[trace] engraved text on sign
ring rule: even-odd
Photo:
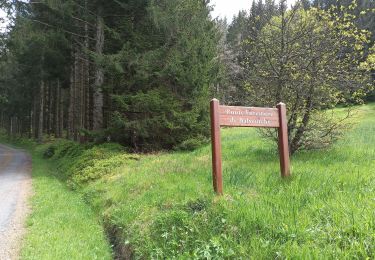
[[[282,103],[277,104],[276,108],[252,107],[245,107],[225,106],[221,105],[217,99],[213,99],[210,103],[211,127],[212,159],[212,174],[214,191],[219,195],[223,194],[222,158],[221,145],[221,137],[220,130],[221,126],[236,127],[256,127],[277,128],[278,136],[278,141],[280,160],[281,177],[286,177],[290,176],[290,165],[288,143],[288,133],[287,120],[286,105]]]
[[[219,106],[220,114],[220,125],[223,126],[253,127],[267,127],[276,128],[280,126],[278,110],[277,108],[270,108],[248,107],[224,106]]]

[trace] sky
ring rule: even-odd
[[[226,17],[228,21],[228,22],[232,21],[233,16],[237,14],[241,10],[249,10],[251,6],[252,0],[211,0],[211,3],[214,7],[213,16],[214,18],[219,17],[223,18]],[[297,1],[295,0],[287,0],[289,6]]]
[[[3,10],[0,9],[0,31],[4,31],[3,30],[6,25],[7,24],[2,23],[1,18],[4,18],[6,16]]]

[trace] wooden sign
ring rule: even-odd
[[[278,142],[280,161],[281,176],[284,177],[290,176],[290,166],[288,142],[288,132],[287,125],[286,108],[285,104],[280,103],[274,108],[247,107],[225,106],[220,105],[218,99],[213,99],[210,104],[211,118],[211,130],[212,152],[213,176],[213,183],[214,189],[217,194],[223,194],[222,171],[221,139],[220,132],[221,126],[238,127],[251,127],[274,128],[278,128]]]
[[[247,127],[279,127],[279,117],[277,108],[269,108],[247,107],[220,106],[219,105],[220,117],[220,126]]]

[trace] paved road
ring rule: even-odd
[[[18,259],[20,244],[24,231],[24,223],[28,210],[27,199],[30,194],[31,188],[31,160],[28,154],[25,151],[14,149],[0,144],[0,260]]]

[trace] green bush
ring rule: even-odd
[[[55,148],[54,146],[50,146],[44,151],[43,156],[43,158],[47,159],[53,157],[55,153]]]
[[[73,164],[70,170],[71,176],[69,182],[72,187],[90,182],[98,179],[106,175],[113,173],[115,169],[120,167],[124,165],[131,160],[138,160],[138,157],[136,155],[124,154],[113,155],[113,154],[108,155],[104,155],[103,151],[94,148],[85,152],[82,156],[77,162]],[[94,158],[90,156],[95,156]]]
[[[111,173],[116,168],[125,164],[130,160],[138,159],[138,156],[124,153],[124,149],[121,145],[113,143],[109,143],[93,146],[89,144],[84,147],[74,142],[61,140],[56,146],[54,158],[59,161],[57,162],[61,172],[64,172],[64,176],[68,181],[70,185],[74,188],[95,180],[103,176]]]
[[[42,154],[44,158],[51,158],[55,160],[58,168],[59,177],[68,181],[71,187],[76,187],[97,179],[104,175],[108,175],[114,169],[122,165],[130,160],[136,159],[139,157],[123,153],[124,149],[120,144],[112,143],[106,143],[99,145],[90,144],[82,145],[72,141],[62,139],[39,146],[37,150]]]

